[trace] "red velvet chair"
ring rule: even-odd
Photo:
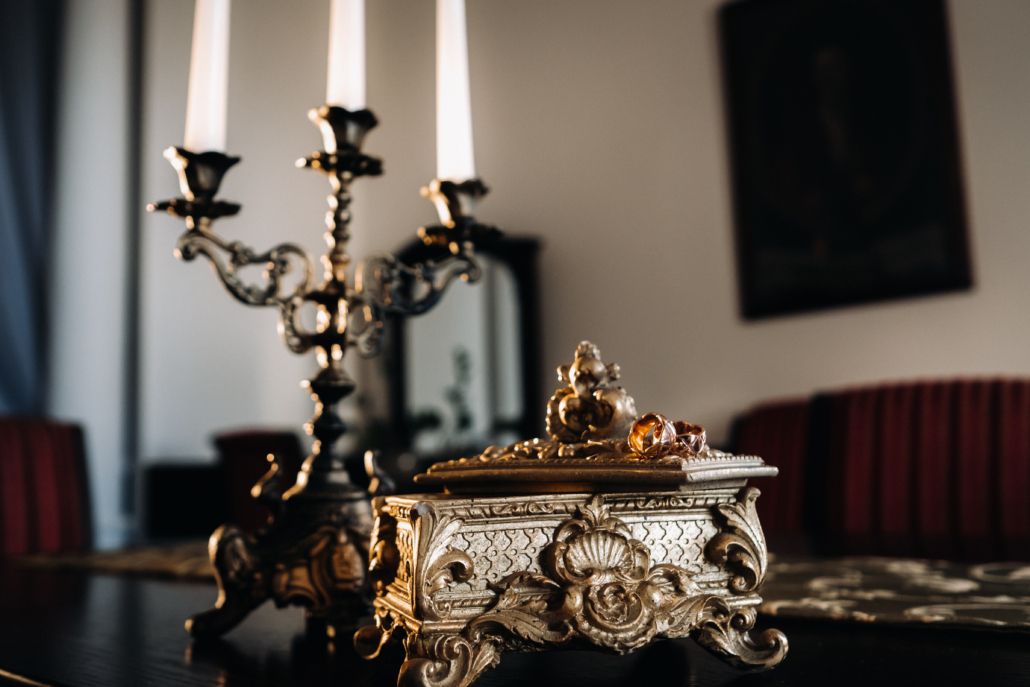
[[[78,551],[91,547],[92,530],[87,472],[82,429],[76,425],[38,418],[2,417],[0,421],[0,554],[9,556],[22,554]]]
[[[280,465],[279,480],[280,491],[284,492],[294,485],[303,459],[301,446],[297,436],[294,432],[255,429],[226,432],[217,435],[214,441],[225,476],[228,490],[229,520],[244,531],[253,532],[265,526],[270,514],[269,509],[251,496],[251,489],[270,468],[267,458],[268,454],[275,454]]]
[[[736,453],[760,455],[766,462],[779,468],[780,472],[776,478],[758,481],[757,485],[763,494],[758,501],[761,522],[768,533],[791,536],[801,536],[804,532],[804,465],[808,443],[809,399],[802,399],[763,404],[749,411],[739,422]]]
[[[898,383],[843,390],[805,400],[761,405],[744,414],[738,424],[736,451],[760,455],[781,469],[780,476],[759,485],[764,495],[757,504],[771,543],[805,535],[818,552],[917,556],[972,560],[1000,559],[1030,560],[1030,380],[995,379]]]

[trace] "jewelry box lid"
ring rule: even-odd
[[[557,390],[547,404],[546,421],[547,437],[518,442],[505,447],[491,447],[478,456],[437,463],[414,479],[421,486],[443,487],[448,492],[564,493],[586,491],[627,491],[690,490],[742,484],[749,478],[776,476],[779,470],[756,456],[740,456],[708,448],[705,431],[701,426],[679,421],[674,422],[655,412],[638,416],[633,398],[623,389],[612,384],[619,376],[618,364],[604,365],[598,348],[586,340],[577,347],[574,364],[558,367],[559,379],[567,385]]]

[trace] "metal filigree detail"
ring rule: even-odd
[[[451,605],[448,601],[438,602],[437,597],[439,593],[454,584],[468,581],[473,576],[474,568],[472,560],[464,551],[448,546],[454,536],[462,527],[462,521],[448,516],[441,517],[429,504],[420,504],[415,522],[415,539],[418,543],[420,553],[414,573],[414,587],[423,617],[430,619],[445,619],[450,615]]]
[[[718,565],[725,565],[737,573],[729,580],[729,587],[734,593],[744,594],[756,591],[764,578],[768,562],[765,540],[755,507],[755,503],[761,492],[756,488],[748,487],[739,492],[736,504],[721,504],[715,508],[725,521],[730,531],[720,533],[711,539],[706,550],[709,559]]]
[[[751,633],[758,615],[753,607],[732,609],[724,602],[720,600],[707,604],[701,619],[701,629],[695,638],[699,645],[720,656],[730,664],[743,669],[772,668],[784,659],[788,650],[788,641],[783,633],[775,629],[768,629],[762,632],[756,640]]]
[[[747,512],[748,498],[734,503],[732,487],[710,488],[681,494],[560,496],[541,502],[539,495],[499,497],[393,497],[377,500],[377,536],[394,537],[397,549],[373,541],[373,569],[383,570],[383,584],[377,587],[376,626],[362,629],[354,638],[360,653],[371,657],[391,638],[403,633],[408,659],[402,668],[400,684],[465,687],[506,653],[566,648],[593,648],[612,653],[629,653],[659,638],[692,637],[725,660],[744,668],[772,667],[786,655],[786,638],[774,630],[753,638],[754,607],[762,601],[755,593],[734,593],[727,586],[736,573],[728,564],[705,559],[706,544],[719,536],[722,522],[737,538],[736,525],[719,508]],[[546,504],[546,513],[530,513],[529,503]],[[411,546],[402,542],[403,532],[414,532]]]
[[[471,638],[503,634],[503,641],[517,646],[523,643],[553,646],[566,644],[574,640],[584,640],[598,647],[618,653],[626,653],[642,646],[658,636],[682,636],[694,628],[705,605],[712,597],[703,593],[687,572],[673,565],[650,566],[651,553],[642,542],[631,538],[629,529],[623,521],[611,515],[603,496],[597,495],[580,509],[580,517],[568,521],[559,528],[545,556],[547,575],[539,575],[526,571],[514,574],[498,586],[500,596],[493,608],[469,623],[465,634]],[[533,591],[560,592],[550,598],[542,598]]]
[[[218,636],[232,629],[253,609],[270,598],[280,607],[292,604],[305,606],[313,616],[330,619],[358,617],[366,606],[363,597],[369,534],[359,521],[348,526],[338,522],[325,522],[296,542],[282,542],[280,546],[270,546],[267,541],[242,532],[232,525],[223,525],[210,537],[209,550],[220,592],[215,608],[194,615],[186,623],[186,628],[194,637]]]
[[[414,656],[402,664],[398,678],[398,687],[465,687],[473,682],[486,670],[497,665],[500,659],[500,652],[492,642],[471,641],[462,636],[437,635],[421,640],[413,649]]]
[[[755,456],[735,456],[706,448],[704,428],[651,413],[637,419],[632,398],[613,383],[619,367],[602,363],[596,346],[583,341],[572,365],[558,369],[567,386],[557,391],[547,409],[548,438],[491,448],[478,457],[436,464],[416,481],[446,487],[448,494],[384,498],[375,504],[383,524],[377,529],[397,544],[374,542],[373,569],[384,575],[376,587],[376,625],[354,635],[361,654],[374,656],[388,639],[402,632],[408,657],[399,676],[402,685],[465,687],[504,653],[569,648],[590,648],[626,654],[660,638],[695,637],[700,644],[735,665],[746,668],[772,667],[786,656],[786,637],[774,630],[751,636],[768,554],[754,505],[759,491],[745,487],[748,477],[773,476],[778,471]]]
[[[565,444],[576,444],[602,440],[611,437],[621,438],[627,434],[637,416],[634,399],[621,388],[612,384],[619,376],[619,366],[615,364],[604,365],[598,347],[584,340],[576,349],[574,364],[558,367],[559,381],[567,382],[568,386],[557,390],[548,402],[546,418],[547,431],[554,438]]]

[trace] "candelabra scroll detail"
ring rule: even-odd
[[[215,152],[197,153],[180,148],[167,148],[164,155],[177,171],[184,197],[147,205],[150,211],[163,211],[185,220],[187,229],[176,241],[175,256],[185,262],[193,261],[199,254],[206,258],[229,293],[242,303],[253,306],[274,306],[280,310],[280,330],[287,347],[295,353],[303,353],[311,349],[311,336],[296,326],[295,317],[314,284],[313,262],[309,254],[296,243],[281,243],[260,254],[240,241],[229,241],[216,234],[213,229],[214,219],[236,215],[240,208],[238,204],[214,200],[223,175],[240,159]],[[265,285],[248,285],[239,278],[238,270],[249,265],[264,265]],[[290,291],[283,293],[284,278],[292,272],[295,263],[300,266],[302,277]]]
[[[353,342],[364,357],[371,357],[381,352],[385,318],[390,315],[410,316],[422,314],[433,308],[455,278],[471,283],[481,278],[481,269],[474,255],[474,246],[479,242],[500,236],[495,227],[477,222],[473,214],[476,202],[489,191],[482,181],[475,179],[460,183],[436,179],[422,189],[422,194],[435,204],[442,224],[418,229],[418,235],[426,245],[446,247],[451,254],[439,261],[431,260],[410,266],[399,261],[395,256],[385,253],[374,253],[366,257],[356,269],[354,301],[360,304],[364,318],[361,328],[354,337]]]
[[[373,253],[364,259],[357,268],[353,301],[360,305],[362,320],[352,337],[351,342],[364,357],[373,357],[381,351],[386,319],[390,315],[408,316],[422,314],[434,307],[450,284],[457,278],[469,282],[476,282],[482,274],[473,254],[451,256],[440,262],[429,261],[412,266],[405,265],[394,256],[386,253]]]

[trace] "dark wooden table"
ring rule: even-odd
[[[271,604],[262,607],[223,640],[209,645],[192,644],[182,627],[185,617],[212,604],[217,589],[211,584],[170,582],[20,568],[9,564],[0,567],[0,685],[103,686],[217,686],[250,685],[289,686],[394,685],[402,656],[398,651],[370,662],[356,657],[345,640],[334,644],[305,638],[302,612],[298,609],[277,610]],[[975,686],[1006,685],[1030,686],[1030,635],[926,628],[914,628],[761,618],[761,627],[776,626],[788,634],[791,651],[782,665],[767,673],[747,674],[728,667],[688,640],[665,641],[625,657],[586,652],[559,652],[503,657],[499,667],[487,672],[476,685],[592,687],[615,685],[796,685],[887,687],[894,684]]]

